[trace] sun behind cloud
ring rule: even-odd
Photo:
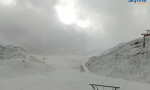
[[[61,22],[63,22],[65,24],[73,24],[73,23],[83,28],[85,28],[89,26],[89,24],[90,24],[88,20],[82,20],[76,16],[80,13],[77,13],[75,6],[75,4],[74,0],[60,0],[58,4],[58,6],[57,4],[55,8],[58,14],[58,16]]]
[[[58,6],[56,6],[56,8],[60,21],[61,21],[66,24],[68,24],[75,23],[76,19],[76,17],[74,13],[74,8],[73,10],[72,6],[68,6],[64,7],[60,5]]]

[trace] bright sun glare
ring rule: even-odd
[[[60,21],[64,23],[65,24],[70,24],[74,23],[79,26],[83,28],[86,27],[90,26],[89,25],[89,21],[84,21],[79,19],[76,15],[77,14],[75,9],[74,6],[75,6],[73,0],[60,0],[60,1],[56,7],[55,7],[57,11]]]
[[[70,6],[66,7],[58,6],[56,7],[58,14],[59,18],[63,23],[68,24],[74,23],[76,21],[76,17],[75,17],[73,8]]]

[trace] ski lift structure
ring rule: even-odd
[[[109,75],[101,85],[93,84],[88,84],[91,85],[93,88],[93,90],[99,90],[98,86],[99,87],[103,87],[103,90],[106,90],[106,88],[112,88],[112,90],[116,90],[121,88],[120,87],[110,86],[103,85],[103,84],[109,77]],[[150,36],[150,30],[145,30],[148,32],[145,34],[140,34],[143,35],[143,47],[145,47],[145,38],[146,36]],[[123,90],[125,90],[126,86],[127,86],[128,80],[127,81]],[[115,68],[116,68],[116,67],[115,66]],[[115,70],[115,69],[114,68],[114,70]],[[113,72],[113,71],[112,70],[112,72]]]
[[[103,90],[106,90],[106,88],[112,88],[112,90],[116,90],[121,88],[119,87],[112,86],[100,85],[94,84],[90,84],[93,88],[93,90],[99,90],[98,86],[99,87],[103,87]]]
[[[112,90],[116,90],[121,88],[120,87],[112,86],[103,85],[113,72],[116,70],[117,66],[118,65],[116,65],[114,70],[110,73],[104,81],[104,83],[103,81],[101,85],[93,84],[88,84],[91,85],[93,88],[93,90],[99,90],[100,86],[101,87],[104,89],[102,90],[106,90],[106,88],[110,88],[108,89],[110,90],[111,87]],[[123,90],[125,90],[126,86],[127,86],[128,80],[127,81],[125,85]],[[119,64],[121,63],[120,61]]]
[[[99,90],[98,86],[99,87],[103,87],[103,90],[106,90],[106,88],[112,88],[112,90],[116,90],[121,88],[120,87],[110,86],[103,85],[103,83],[107,80],[109,76],[105,79],[105,80],[101,85],[93,84],[88,84],[91,85],[93,88],[93,90]],[[143,39],[143,47],[145,47],[145,38],[146,36],[150,36],[150,30],[145,30],[148,32],[145,34],[140,34],[144,36]],[[123,90],[125,90],[126,86],[127,86],[128,80],[127,81]],[[116,67],[115,66],[115,68],[116,68]],[[114,68],[114,70],[115,70],[115,69]],[[113,72],[113,71],[112,70],[112,72]]]
[[[150,36],[150,30],[145,30],[148,32],[145,34],[140,34],[143,35],[143,47],[145,47],[145,38],[146,36]]]
[[[111,87],[113,89],[111,90],[115,90],[120,89],[120,87],[112,86],[103,85],[109,77],[114,71],[116,69],[117,65],[116,65],[114,70],[110,73],[104,81],[104,83],[103,81],[101,85],[93,84],[88,84],[91,85],[93,88],[93,90],[99,90],[100,86],[101,87],[104,89],[102,90],[106,90],[106,88],[110,88],[108,89],[110,90]],[[123,90],[125,90],[125,88],[128,82],[128,79],[127,81]],[[119,63],[120,65],[120,62]]]

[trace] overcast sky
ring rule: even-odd
[[[79,54],[86,55],[98,52],[101,52],[115,46],[120,43],[125,43],[134,39],[141,37],[141,33],[150,28],[150,1],[148,0],[146,4],[135,4],[131,2],[127,2],[130,0],[0,0],[0,41],[5,45],[11,44],[12,45],[17,45],[26,48],[32,52],[44,55],[57,54]]]

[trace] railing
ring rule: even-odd
[[[121,88],[119,87],[112,86],[100,85],[94,84],[90,84],[93,88],[93,90],[97,90],[95,89],[99,90],[98,86],[99,87],[103,87],[103,90],[106,88],[112,88],[112,90],[116,90]]]

